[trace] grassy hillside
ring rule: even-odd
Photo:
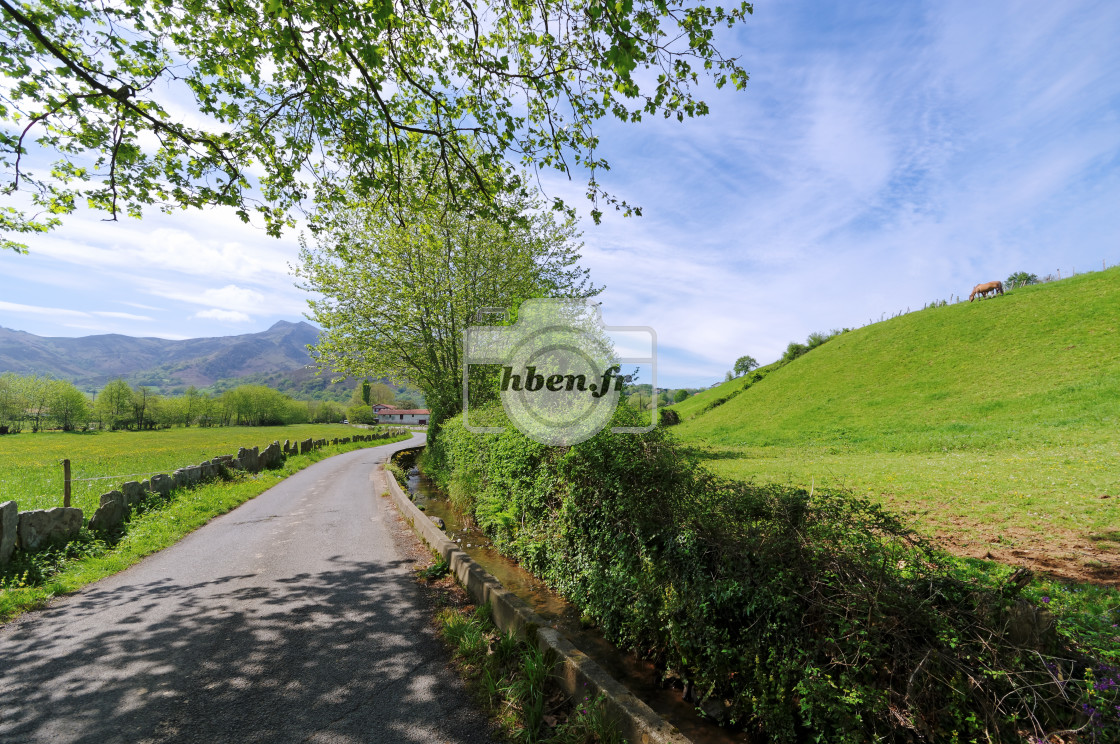
[[[854,489],[918,511],[932,530],[954,538],[964,553],[986,554],[1005,547],[1008,558],[1028,557],[1032,551],[1049,560],[1107,564],[1120,548],[1120,387],[1120,268],[1016,290],[998,298],[924,310],[843,334],[773,373],[717,408],[701,413],[705,402],[695,396],[676,431],[683,440],[707,447],[710,469],[733,477]],[[704,394],[717,398],[743,383],[734,380]]]
[[[724,405],[728,401],[739,394],[751,384],[747,381],[751,375],[724,382],[696,394],[679,403],[669,406],[678,413],[682,421],[687,421],[712,410],[714,406]],[[779,364],[775,363],[755,370],[752,375],[767,374],[774,369],[778,368]]]

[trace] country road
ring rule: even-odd
[[[488,742],[490,727],[447,664],[449,655],[430,628],[430,613],[415,582],[408,553],[414,539],[387,498],[376,466],[394,451],[423,442],[422,434],[405,442],[353,451],[315,464],[131,568],[0,628],[0,742],[123,742]]]

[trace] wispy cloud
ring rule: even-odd
[[[888,314],[964,293],[974,284],[1022,270],[1044,273],[1119,263],[1120,183],[1120,5],[1112,2],[856,2],[834,7],[805,1],[760,0],[746,28],[727,36],[727,52],[740,56],[753,77],[745,92],[702,90],[712,115],[682,124],[652,118],[636,126],[602,122],[599,149],[614,167],[600,179],[608,190],[644,207],[645,217],[626,220],[609,211],[602,226],[585,225],[584,263],[605,286],[603,320],[611,325],[651,325],[657,330],[663,354],[658,376],[668,385],[709,384],[745,352],[767,362],[812,331],[859,325]],[[106,298],[151,312],[163,332],[193,335],[227,332],[227,325],[300,317],[307,301],[286,271],[299,252],[294,235],[278,241],[244,225],[227,209],[108,224],[86,217],[37,242],[30,257],[4,257],[0,310],[45,330],[104,310]],[[583,184],[546,173],[542,179],[549,193],[584,208]],[[156,325],[140,316],[112,319],[141,329]],[[62,312],[16,313],[14,306],[51,306]]]
[[[92,311],[92,315],[100,316],[101,317],[148,321],[152,320],[152,317],[129,313],[112,311]]]
[[[1013,4],[848,5],[839,19],[803,3],[758,4],[742,50],[753,78],[744,96],[711,95],[712,117],[680,127],[654,122],[634,138],[621,126],[603,131],[604,153],[616,166],[604,180],[609,188],[646,207],[647,217],[626,221],[609,214],[602,228],[587,228],[586,261],[607,287],[604,318],[652,324],[672,358],[664,367],[667,376],[695,380],[698,368],[717,378],[741,352],[769,361],[811,331],[854,325],[965,292],[977,281],[1005,277],[1014,270],[1051,271],[1058,265],[1092,267],[1115,253],[1120,185],[1114,166],[1120,156],[1119,66],[1120,8],[1106,3],[1041,4],[1034,10]],[[551,180],[550,189],[578,196],[565,182]]]
[[[0,311],[10,312],[20,314],[36,315],[43,316],[63,318],[78,317],[89,317],[88,313],[65,308],[49,307],[28,305],[4,301],[0,301]]]

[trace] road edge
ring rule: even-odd
[[[551,648],[559,659],[553,674],[562,690],[571,697],[602,695],[607,713],[631,744],[692,744],[689,739],[624,686],[613,678],[593,660],[578,649],[519,598],[504,588],[500,582],[474,561],[442,532],[409,498],[394,478],[379,466],[389,494],[405,520],[428,546],[448,563],[452,573],[477,604],[491,603],[493,623],[500,629],[524,636],[534,633],[537,645],[543,652]]]

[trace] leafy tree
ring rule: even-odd
[[[369,405],[373,405],[381,403],[386,404],[391,404],[396,397],[396,392],[390,386],[383,383],[375,383],[371,385],[370,392]]]
[[[652,398],[650,394],[639,391],[630,395],[627,399],[628,404],[637,410],[648,410],[652,404]]]
[[[760,365],[752,356],[745,355],[737,359],[733,367],[736,376],[746,374]]]
[[[675,403],[681,402],[687,399],[690,395],[688,391],[684,389],[681,389],[676,391],[673,399]]]
[[[371,406],[378,403],[392,403],[397,396],[396,390],[383,383],[371,383],[367,380],[355,387],[346,407],[363,406]]]
[[[89,420],[91,413],[91,408],[86,395],[70,382],[62,380],[54,380],[49,382],[47,392],[49,413],[50,419],[54,426],[65,431],[72,431],[77,428],[84,428]]]
[[[158,405],[150,412],[154,428],[163,429],[178,425],[185,426],[187,401],[185,395],[161,397]]]
[[[316,246],[303,245],[297,273],[305,288],[320,296],[308,301],[315,321],[324,330],[312,353],[320,367],[355,377],[376,372],[409,383],[424,393],[434,424],[461,409],[463,331],[484,307],[512,308],[529,296],[586,297],[601,291],[590,284],[586,270],[580,268],[574,220],[540,208],[541,202],[523,193],[502,195],[502,211],[512,218],[500,222],[485,212],[453,211],[446,199],[433,195],[412,196],[406,214],[383,203],[325,211],[317,215]]]
[[[155,411],[159,405],[159,398],[148,385],[139,385],[132,393],[132,402],[133,420],[138,431],[145,429],[150,429],[154,427]]]
[[[245,220],[255,208],[273,235],[289,222],[289,210],[311,193],[334,202],[348,183],[365,196],[400,195],[408,159],[420,150],[434,154],[427,185],[454,197],[473,192],[497,195],[510,181],[505,156],[519,157],[524,165],[570,173],[576,167],[588,169],[588,190],[598,220],[600,202],[628,211],[639,211],[601,191],[595,174],[610,167],[597,152],[596,122],[605,117],[637,122],[647,115],[683,118],[707,114],[708,106],[693,93],[701,74],[741,89],[749,78],[736,59],[724,57],[714,44],[714,28],[743,22],[752,9],[748,2],[713,8],[692,0],[640,0],[618,4],[549,0],[532,3],[464,3],[442,0],[420,3],[357,3],[304,0],[150,2],[143,0],[96,3],[85,0],[0,0],[0,64],[8,81],[0,88],[0,161],[9,182],[7,190],[30,189],[34,207],[0,212],[0,238],[6,248],[26,249],[3,235],[47,231],[82,202],[111,215],[137,215],[150,204],[169,209],[218,204],[233,206]],[[249,177],[259,167],[259,183]]]
[[[0,425],[6,426],[11,433],[21,431],[26,409],[26,401],[21,377],[11,372],[0,375]]]
[[[198,415],[201,395],[195,386],[191,385],[186,390],[183,397],[183,404],[181,407],[181,412],[182,416],[181,420],[183,427],[189,427]]]
[[[369,405],[356,405],[347,409],[347,418],[351,423],[368,424],[374,424],[378,423],[378,417]]]
[[[25,408],[23,416],[31,422],[32,432],[38,432],[43,426],[49,410],[51,379],[38,375],[28,375],[19,377],[19,384],[21,388],[21,397]]]
[[[398,409],[405,410],[414,410],[420,407],[418,402],[413,398],[407,395],[397,396],[393,403],[393,406]]]
[[[341,405],[332,401],[324,401],[316,410],[310,419],[316,423],[336,423],[340,422],[347,417],[345,411]]]
[[[208,395],[204,394],[200,394],[194,405],[196,413],[194,414],[195,420],[199,426],[208,427],[220,424],[221,410],[221,406],[215,399]]]
[[[306,421],[308,417],[307,408],[282,393],[262,385],[241,385],[222,394],[221,401],[223,408],[223,422],[226,426],[230,424],[254,426],[279,425]]]
[[[734,379],[735,376],[733,372],[729,370],[729,371],[726,372],[724,382],[729,382]]]
[[[97,397],[95,405],[103,424],[113,430],[127,427],[133,413],[133,392],[130,386],[121,378],[109,382]]]
[[[365,405],[365,402],[361,383],[353,389],[347,405],[350,407]]]
[[[1035,274],[1021,271],[1010,274],[1005,283],[1010,288],[1035,284],[1039,283],[1039,277]]]

